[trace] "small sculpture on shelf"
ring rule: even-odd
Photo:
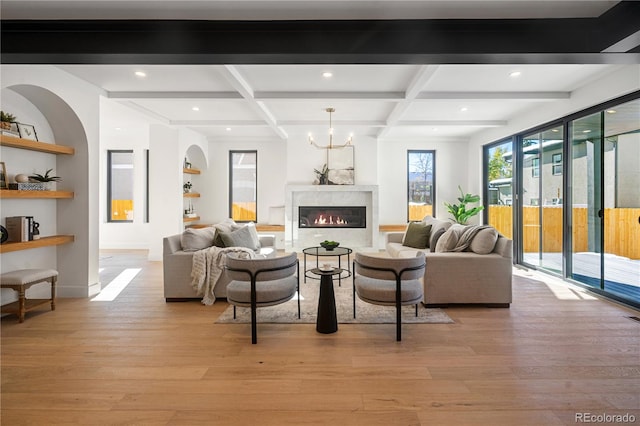
[[[185,182],[183,185],[183,189],[184,193],[189,193],[191,192],[192,184],[191,182]]]

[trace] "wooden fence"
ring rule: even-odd
[[[409,221],[421,221],[424,217],[428,215],[432,215],[432,205],[413,205],[409,204]]]
[[[613,254],[638,260],[640,256],[640,225],[638,221],[640,214],[640,208],[607,208],[605,212],[604,230],[605,236],[605,253]],[[562,217],[562,206],[548,206],[542,208],[542,252],[562,252],[562,245],[563,224]],[[532,206],[523,208],[523,244],[525,253],[537,253],[540,249],[540,232],[539,207]],[[587,207],[574,207],[573,212],[573,221],[572,242],[574,252],[589,251],[588,244]],[[488,222],[508,238],[513,238],[512,213],[512,206],[492,206],[488,210]]]
[[[111,205],[111,221],[118,221],[133,220],[133,200],[112,200]]]

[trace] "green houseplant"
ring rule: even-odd
[[[467,224],[468,219],[478,214],[484,207],[481,205],[473,207],[468,209],[466,205],[480,202],[480,195],[473,195],[469,193],[464,193],[461,186],[457,186],[462,197],[458,197],[459,204],[451,204],[446,202],[444,203],[449,213],[453,216],[453,220],[457,223],[462,224]]]
[[[48,169],[44,174],[40,174],[36,173],[28,176],[29,182],[33,185],[39,184],[41,187],[37,187],[31,188],[37,190],[47,190],[51,189],[51,183],[56,182],[61,180],[61,177],[57,176],[52,176],[51,173],[53,169]]]
[[[11,128],[11,122],[15,122],[17,118],[13,115],[9,113],[3,112],[5,111],[0,111],[0,125],[2,129],[6,130],[10,130]]]

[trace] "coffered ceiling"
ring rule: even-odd
[[[569,98],[574,90],[594,79],[613,71],[618,65],[565,65],[207,65],[203,66],[153,65],[61,65],[62,69],[103,89],[106,97],[121,103],[165,124],[190,128],[205,135],[211,140],[248,139],[285,139],[290,137],[305,140],[309,132],[321,140],[327,135],[329,116],[325,109],[333,106],[336,110],[332,118],[337,138],[365,136],[389,138],[417,138],[436,137],[448,140],[466,140],[474,133],[489,127],[503,126],[513,117],[544,104]],[[331,78],[323,77],[324,72],[332,72]],[[146,77],[135,76],[142,70]]]
[[[621,16],[637,13],[638,8],[615,14],[618,1],[447,1],[419,0],[373,1],[355,0],[314,2],[290,0],[178,1],[162,0],[118,1],[2,0],[2,43],[3,63],[50,63],[100,88],[107,99],[167,125],[190,128],[212,140],[281,140],[291,138],[305,140],[310,132],[320,143],[327,134],[329,117],[326,108],[334,107],[333,123],[337,140],[352,135],[394,139],[398,138],[464,140],[489,127],[504,126],[511,118],[548,103],[569,98],[574,90],[629,63],[638,63],[636,51],[640,26]],[[608,16],[605,32],[592,29],[601,17]],[[122,116],[104,117],[106,125],[122,123]],[[507,23],[494,19],[517,19]],[[105,108],[115,114],[120,108]]]

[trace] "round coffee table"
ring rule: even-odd
[[[306,278],[319,279],[318,274],[310,275],[311,269],[307,267],[307,255],[315,257],[315,268],[320,268],[320,258],[333,257],[338,257],[338,268],[341,272],[338,276],[339,285],[341,286],[341,279],[351,277],[350,255],[353,251],[352,249],[345,247],[339,247],[329,250],[319,246],[303,249],[304,259],[304,282],[306,283]],[[347,268],[342,268],[341,260],[343,256],[347,256]]]

